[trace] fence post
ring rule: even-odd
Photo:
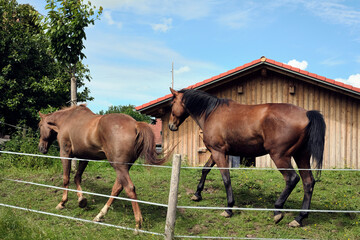
[[[180,172],[181,160],[181,155],[179,154],[174,154],[172,164],[172,173],[171,178],[169,195],[166,221],[165,230],[165,240],[172,240],[174,237],[174,233],[176,214],[178,195],[178,188]]]

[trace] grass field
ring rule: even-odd
[[[235,211],[233,218],[224,218],[220,216],[222,210],[206,210],[178,209],[177,214],[175,235],[254,238],[337,239],[360,239],[360,214],[328,213],[310,213],[309,218],[304,221],[304,226],[297,228],[291,228],[286,225],[293,220],[297,213],[287,213],[282,221],[276,226],[273,222],[273,212]],[[74,192],[69,192],[69,201],[64,210],[60,211],[54,209],[61,199],[62,191],[54,189],[9,181],[3,179],[17,179],[62,187],[62,170],[59,166],[45,169],[37,170],[11,167],[0,169],[0,203],[90,220],[94,218],[106,202],[106,198],[91,195],[87,195],[88,206],[82,209],[77,206],[77,198]],[[0,206],[0,239],[163,239],[163,237],[143,233],[136,235],[130,230],[125,230],[35,213]],[[274,203],[284,186],[282,175],[277,171],[231,170],[231,177],[236,206],[254,208],[273,208]],[[321,181],[316,183],[312,203],[312,209],[360,210],[360,172],[322,172]],[[213,206],[222,207],[226,206],[226,195],[219,171],[215,168],[209,173],[203,194],[203,202],[194,202],[190,200],[201,174],[201,170],[181,169],[178,199],[178,205],[201,206]],[[157,168],[147,168],[140,166],[135,166],[130,170],[130,175],[136,187],[138,198],[141,200],[167,204],[171,169]],[[115,178],[115,173],[108,163],[95,163],[91,162],[84,174],[82,185],[84,191],[99,193],[109,195]],[[105,223],[134,228],[135,222],[130,202],[116,200],[105,218]],[[144,220],[142,229],[153,232],[163,233],[167,208],[140,204]],[[284,208],[301,208],[303,194],[302,185],[300,181],[288,200]],[[73,181],[69,187],[75,189]],[[120,196],[127,197],[123,191]]]

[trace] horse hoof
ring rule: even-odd
[[[65,208],[60,202],[56,207],[57,210],[61,210]]]
[[[85,198],[81,198],[78,203],[79,207],[81,208],[85,208],[87,205],[87,199]]]
[[[202,197],[201,196],[193,195],[191,199],[191,200],[196,201],[197,201],[197,202],[202,200]]]
[[[98,217],[97,215],[93,220],[93,222],[102,222],[103,220],[103,219]]]
[[[274,216],[274,221],[276,225],[278,223],[283,219],[284,215],[285,214],[282,213],[278,214]]]
[[[290,225],[288,226],[293,227],[301,227],[301,225],[298,221],[294,220],[288,224]]]
[[[225,211],[221,213],[221,217],[222,216],[226,218],[230,218],[233,214],[231,213],[227,213],[229,212]]]

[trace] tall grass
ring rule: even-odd
[[[299,228],[291,228],[286,225],[293,220],[297,213],[287,213],[282,221],[276,226],[273,222],[273,213],[269,212],[235,211],[233,218],[224,218],[220,216],[221,210],[210,210],[178,209],[177,213],[175,235],[243,237],[272,238],[340,239],[359,239],[360,233],[360,214],[324,213],[310,213],[309,218],[304,221],[304,226]],[[132,231],[100,226],[93,224],[64,219],[18,210],[0,207],[0,239],[160,239],[164,238],[147,234],[134,235]],[[0,180],[0,202],[7,204],[91,220],[96,216],[106,202],[106,198],[91,195],[87,195],[88,205],[85,209],[78,208],[76,193],[69,192],[69,200],[65,209],[61,211],[54,209],[61,199],[62,191],[4,180]],[[274,203],[284,187],[284,182],[281,174],[277,171],[231,170],[231,178],[236,206],[254,208],[273,208]],[[316,183],[312,202],[312,209],[360,210],[360,172],[323,172],[321,180]],[[201,170],[182,169],[180,175],[178,204],[185,206],[226,206],[226,196],[220,173],[215,168],[210,172],[207,179],[201,202],[194,202],[190,200],[201,175]],[[171,169],[155,168],[147,168],[140,166],[133,166],[130,171],[130,175],[136,187],[138,198],[142,200],[167,204]],[[16,167],[7,165],[9,167],[0,169],[0,176],[4,178],[17,179],[58,186],[62,186],[62,171],[53,166],[48,166],[33,168]],[[84,174],[82,186],[84,191],[100,193],[109,195],[116,176],[114,170],[106,163],[100,163],[90,162]],[[106,223],[134,228],[135,224],[134,218],[130,202],[116,200],[104,220]],[[143,204],[140,205],[144,219],[143,229],[149,231],[163,233],[165,224],[166,208]],[[300,208],[303,196],[301,181],[294,190],[285,204],[285,208]],[[0,162],[8,161],[4,153],[0,158]],[[39,161],[39,158],[33,157],[32,161]],[[75,184],[71,183],[70,188],[75,188]],[[120,196],[127,197],[123,191]]]
[[[29,169],[39,169],[55,167],[58,169],[62,167],[60,161],[54,161],[53,159],[45,158],[35,158],[30,156],[9,154],[0,154],[2,161],[0,161],[0,167],[5,168],[12,167]],[[22,129],[13,134],[10,141],[6,142],[2,145],[0,145],[0,150],[4,151],[8,151],[24,153],[39,154],[38,148],[39,140],[39,131],[35,132],[29,128],[25,134]],[[55,156],[59,156],[59,148],[56,141],[49,149],[48,155]]]

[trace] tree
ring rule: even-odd
[[[38,119],[37,112],[48,107],[57,108],[64,106],[69,99],[69,92],[70,84],[68,80],[68,76],[64,74],[64,68],[54,57],[49,49],[50,43],[40,22],[41,16],[30,4],[19,4],[14,0],[0,0],[0,99],[0,121],[13,125],[17,125],[21,122],[34,129],[37,128]],[[90,78],[89,71],[81,62],[77,67],[78,85],[83,86],[83,80]],[[86,101],[93,99],[89,95],[89,90],[86,88],[78,95],[81,101]],[[5,129],[4,125],[0,124],[0,130],[10,133],[17,129],[11,128]]]
[[[82,0],[47,0],[46,9],[50,10],[45,20],[47,29],[48,29],[47,33],[50,38],[51,44],[51,48],[58,61],[66,67],[71,79],[71,101],[72,105],[76,105],[77,99],[77,85],[76,76],[78,64],[84,57],[86,57],[82,51],[85,47],[82,41],[86,39],[85,28],[86,27],[91,24],[93,25],[96,19],[98,19],[102,12],[102,6],[96,14],[96,7],[92,7],[90,1],[88,4],[84,4]]]
[[[108,110],[104,112],[102,109],[99,113],[101,115],[112,113],[121,113],[129,115],[135,119],[137,121],[141,121],[149,123],[152,122],[152,118],[151,117],[140,113],[135,110],[135,106],[134,105],[130,105],[124,106],[121,105],[117,106],[110,106]]]
[[[46,9],[50,10],[46,18],[47,32],[51,42],[51,48],[58,61],[66,67],[71,78],[71,105],[77,105],[77,84],[76,75],[78,64],[85,56],[82,51],[85,47],[82,41],[86,39],[85,28],[90,24],[94,24],[96,18],[97,20],[103,11],[101,6],[95,17],[94,18],[96,7],[92,7],[90,2],[84,5],[82,0],[47,0]],[[72,160],[72,168],[76,170],[76,161]]]

